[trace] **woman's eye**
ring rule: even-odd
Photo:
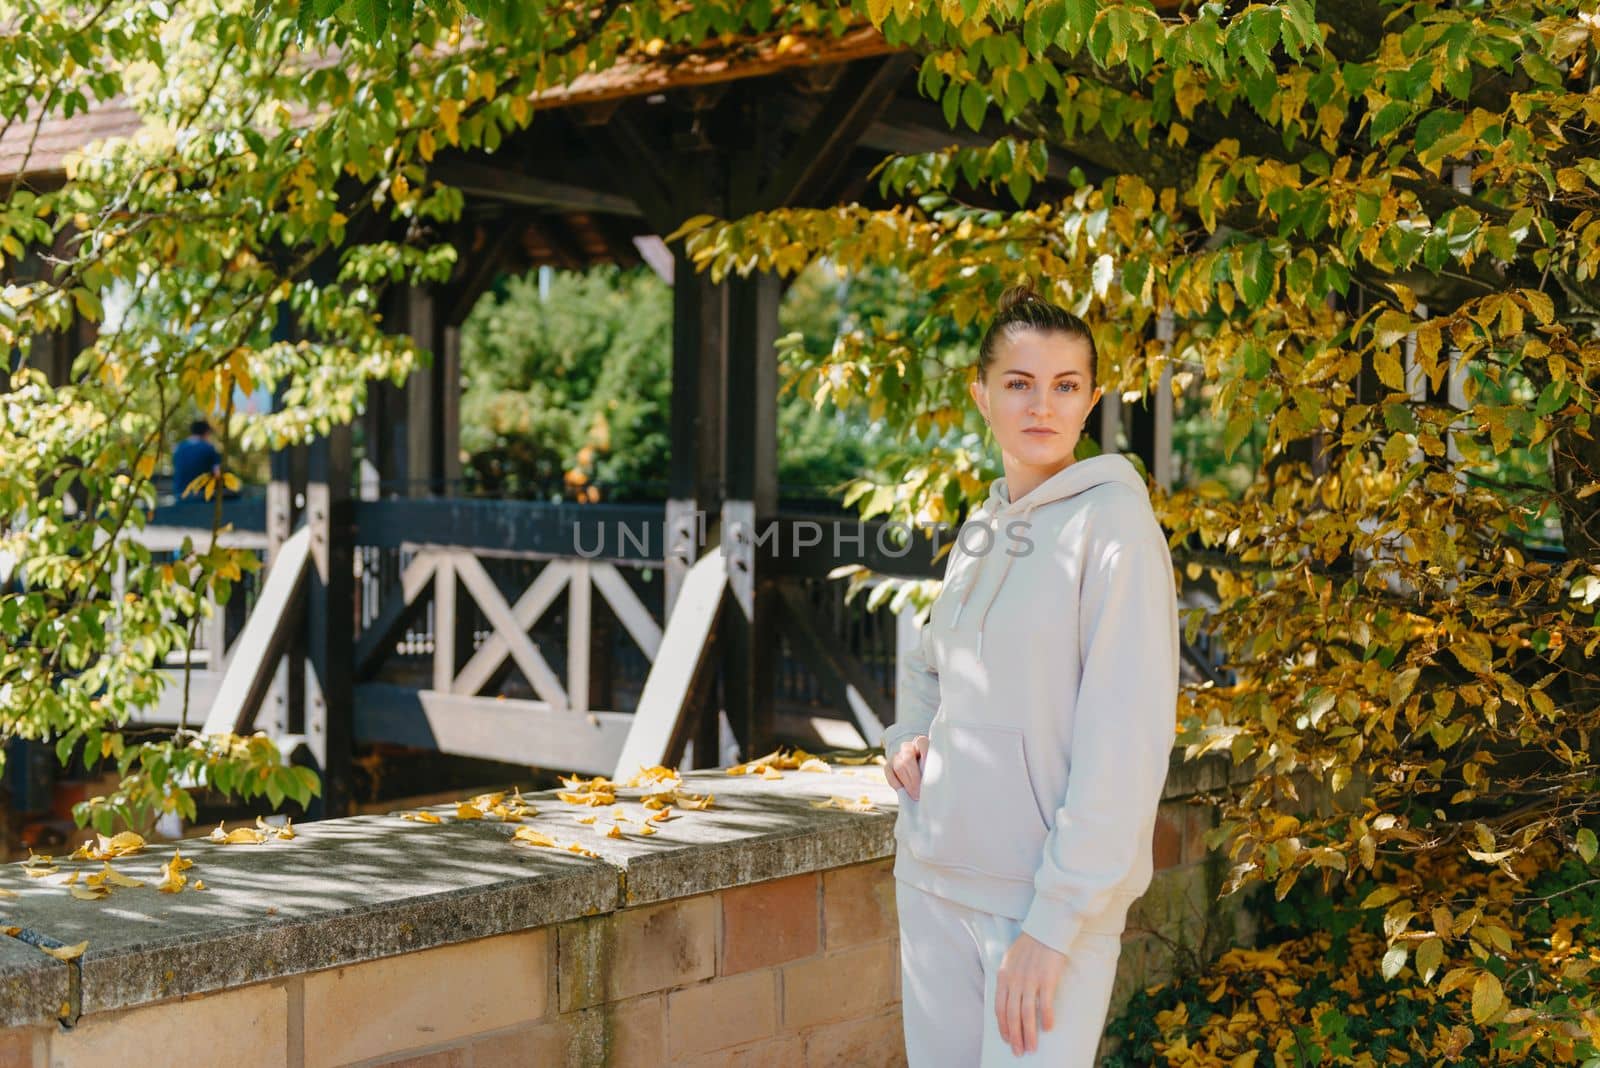
[[[1074,391],[1077,387],[1076,383],[1068,381],[1060,384],[1060,388],[1068,392]]]
[[[1026,388],[1027,384],[1024,380],[1011,380],[1008,384],[1008,388]]]

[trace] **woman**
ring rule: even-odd
[[[1031,1053],[1030,1062],[1055,1068],[1091,1066],[1107,1011],[1128,907],[1151,882],[1154,820],[1174,741],[1179,648],[1176,594],[1169,551],[1137,469],[1116,453],[1075,462],[1073,450],[1102,391],[1095,384],[1096,347],[1084,321],[1025,288],[1008,291],[982,342],[972,395],[1001,449],[1004,474],[957,534],[938,599],[901,674],[905,714],[883,735],[887,778],[899,794],[895,873],[900,926],[904,1027],[910,1068],[1006,1064]]]

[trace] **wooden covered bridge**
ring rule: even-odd
[[[441,153],[431,174],[466,193],[466,211],[447,236],[463,253],[448,285],[392,290],[385,315],[436,357],[402,386],[376,385],[359,423],[273,457],[265,500],[227,502],[234,543],[257,548],[267,563],[248,599],[215,614],[194,657],[189,720],[214,731],[265,730],[303,744],[324,777],[323,816],[349,810],[354,745],[388,742],[553,769],[608,774],[656,761],[719,764],[719,706],[743,754],[770,750],[783,664],[800,661],[828,707],[870,744],[893,715],[895,647],[908,622],[842,605],[830,569],[858,562],[885,574],[936,575],[932,543],[917,539],[906,552],[850,515],[786,511],[777,497],[776,339],[781,280],[762,274],[714,285],[659,239],[693,216],[876,200],[869,173],[887,155],[990,142],[1005,130],[953,131],[915,87],[914,60],[866,28],[838,38],[740,40],[719,53],[631,62],[539,98],[534,124],[493,153]],[[460,323],[499,275],[541,264],[565,268],[643,261],[674,285],[670,499],[662,505],[544,503],[460,498]],[[1148,406],[1103,402],[1100,442],[1140,453],[1158,481],[1170,477],[1170,389]],[[30,183],[58,181],[66,154],[91,139],[130,131],[133,112],[110,107],[46,124],[26,164]],[[211,505],[165,506],[141,535],[154,550],[175,550],[185,533],[210,528]],[[50,374],[63,381],[91,326],[85,324],[44,357]],[[182,694],[176,685],[145,720],[176,723]],[[1043,195],[1064,191],[1068,165],[1094,166],[1059,154]],[[15,173],[23,156],[15,140],[0,143],[0,174]]]

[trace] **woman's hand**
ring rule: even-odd
[[[897,752],[891,755],[884,766],[886,779],[893,788],[905,788],[912,800],[919,800],[922,764],[928,750],[929,740],[926,735],[917,735],[901,744]]]
[[[997,976],[995,1007],[1001,1038],[1010,1044],[1016,1056],[1037,1051],[1038,1029],[1051,1030],[1054,1024],[1053,1006],[1058,985],[1068,963],[1065,955],[1046,946],[1025,933],[1019,935],[1004,955]]]

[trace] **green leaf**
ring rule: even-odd
[[[962,118],[974,132],[981,130],[985,113],[989,104],[989,96],[976,81],[967,83],[962,92],[960,105]]]
[[[1576,837],[1576,848],[1579,855],[1586,864],[1594,861],[1597,852],[1600,848],[1600,844],[1594,831],[1586,827],[1578,831]]]

